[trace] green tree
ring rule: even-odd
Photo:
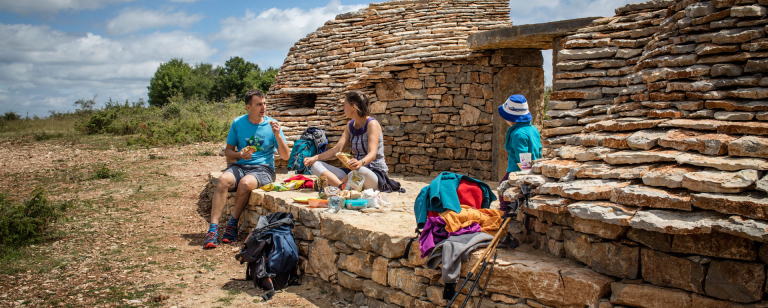
[[[253,85],[248,82],[247,77],[255,71],[256,72],[260,71],[259,67],[255,64],[238,57],[233,57],[225,62],[225,65],[216,79],[216,84],[212,92],[211,97],[214,100],[220,100],[232,95],[239,97],[245,94],[246,91],[250,90]]]
[[[216,79],[222,69],[221,67],[214,68],[212,64],[206,63],[197,63],[192,69],[189,78],[185,79],[183,83],[183,91],[184,97],[188,98],[197,97],[205,99],[209,98],[214,87]]]
[[[150,106],[162,106],[168,103],[170,98],[179,94],[183,94],[183,85],[185,80],[190,78],[192,71],[191,67],[181,59],[174,58],[168,62],[161,64],[150,81],[148,97]]]
[[[271,67],[266,70],[262,70],[254,71],[249,74],[246,79],[246,83],[249,85],[248,88],[251,89],[255,88],[260,90],[265,93],[267,93],[271,85],[275,80],[275,78],[279,70]]]

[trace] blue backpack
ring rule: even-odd
[[[296,171],[297,174],[310,174],[311,172],[310,168],[304,165],[304,158],[313,156],[317,154],[317,149],[313,141],[304,139],[299,139],[294,142],[293,147],[291,151],[290,156],[288,163],[287,169]]]
[[[290,226],[284,225],[265,232],[265,234],[272,234],[273,247],[267,257],[266,264],[266,269],[268,273],[275,274],[280,274],[292,272],[298,261],[298,252],[294,238],[293,238]]]

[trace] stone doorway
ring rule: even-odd
[[[494,105],[492,158],[493,156],[492,180],[498,181],[505,175],[508,162],[508,154],[504,147],[506,140],[506,132],[510,126],[497,114],[496,110],[511,94],[523,94],[528,101],[530,111],[533,117],[533,123],[541,132],[543,120],[544,81],[543,58],[540,49],[504,49],[496,52],[492,61],[513,65],[503,68],[493,76],[493,95]]]

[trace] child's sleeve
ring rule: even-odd
[[[520,163],[520,153],[531,153],[531,150],[528,145],[529,144],[527,136],[520,134],[514,134],[511,136],[512,142],[511,146],[514,152],[513,159],[514,157],[515,164]]]

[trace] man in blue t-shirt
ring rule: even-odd
[[[250,90],[245,95],[245,103],[248,114],[236,118],[231,124],[226,142],[225,157],[237,159],[235,163],[225,170],[218,180],[213,197],[210,226],[205,241],[204,248],[215,248],[218,244],[218,222],[225,204],[228,192],[236,191],[235,206],[232,216],[228,222],[225,233],[222,237],[222,242],[226,243],[235,242],[237,238],[237,228],[238,220],[249,199],[251,190],[273,182],[275,178],[274,163],[274,153],[278,152],[282,159],[288,160],[290,152],[280,125],[276,120],[265,115],[266,111],[265,94],[259,90]]]

